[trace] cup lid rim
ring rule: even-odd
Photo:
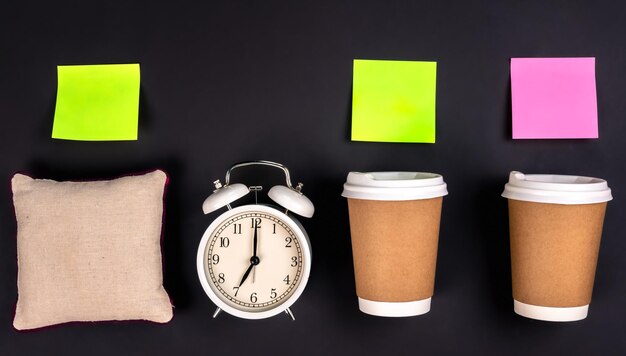
[[[511,199],[537,202],[563,204],[587,204],[603,202],[612,200],[611,190],[605,180],[598,178],[583,176],[567,175],[545,174],[527,174],[517,171],[512,171],[509,175],[509,179],[502,194],[503,197]]]
[[[343,197],[355,199],[380,200],[411,200],[432,198],[447,195],[447,186],[441,175],[427,172],[393,171],[377,171],[375,172],[349,172],[342,194]]]

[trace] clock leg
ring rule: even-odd
[[[215,318],[219,315],[222,310],[221,310],[218,306],[213,314],[213,318]]]
[[[292,321],[295,321],[295,318],[291,310],[289,309],[291,308],[287,308],[285,311],[285,313],[289,315],[292,319]]]

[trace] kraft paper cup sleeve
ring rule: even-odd
[[[350,222],[357,292],[359,297],[369,300],[391,302],[404,302],[420,300],[431,297],[433,293],[436,264],[442,197],[432,199],[408,201],[376,201],[349,199]]]
[[[512,274],[514,299],[525,304],[553,307],[575,307],[590,304],[603,225],[606,203],[573,205],[549,204],[510,200],[509,206]]]

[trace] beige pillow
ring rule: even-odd
[[[19,330],[36,328],[72,321],[93,321],[141,319],[162,323],[170,321],[173,314],[169,298],[162,284],[162,264],[160,240],[162,224],[164,189],[167,178],[163,171],[158,170],[144,175],[129,176],[107,181],[77,182],[60,182],[36,179],[17,173],[12,179],[13,198],[17,222],[18,298],[13,326]]]

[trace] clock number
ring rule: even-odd
[[[237,297],[238,291],[239,291],[239,287],[233,287],[233,288],[235,291],[234,297]]]
[[[258,299],[257,298],[257,293],[255,292],[251,294],[250,299],[251,303],[256,303]]]
[[[273,230],[272,234],[276,234],[276,223],[273,223]]]
[[[273,299],[275,299],[277,297],[276,288],[271,288],[270,298]]]
[[[261,218],[251,218],[251,228],[260,227],[261,223]]]
[[[298,260],[296,256],[292,256],[291,259],[292,263],[291,261],[291,267],[296,267],[298,264]]]
[[[213,254],[211,258],[212,261],[214,265],[217,265],[218,264],[220,259],[219,255],[215,254]]]
[[[283,280],[288,286],[290,283],[290,279],[288,274]]]
[[[225,277],[224,273],[219,273],[218,278],[218,282],[220,283],[224,283],[225,281]]]
[[[291,242],[292,242],[292,238],[290,237],[286,237],[285,240],[286,243],[285,247],[290,248],[292,247]]]
[[[241,224],[233,224],[233,228],[234,228],[233,234],[241,234]]]
[[[229,246],[230,242],[228,237],[221,237],[220,240],[220,247],[227,248]]]

